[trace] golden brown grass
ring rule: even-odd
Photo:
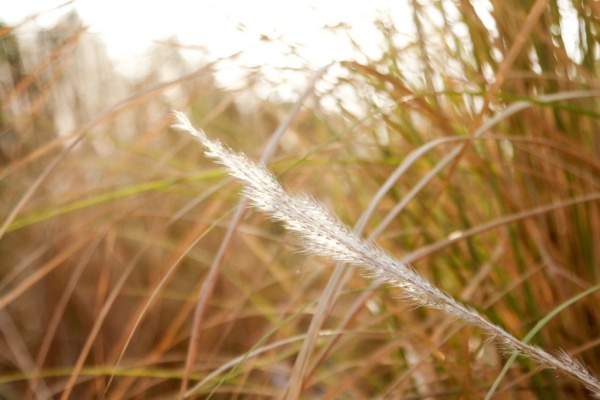
[[[0,397],[9,399],[60,398],[175,398],[186,392],[189,398],[411,398],[478,399],[493,395],[497,399],[581,399],[591,396],[580,382],[522,357],[512,361],[481,329],[459,322],[438,311],[416,307],[390,286],[375,284],[347,265],[303,253],[283,227],[246,207],[238,184],[203,156],[193,139],[171,129],[171,108],[187,110],[194,124],[253,159],[263,159],[286,187],[310,193],[361,234],[397,258],[407,260],[420,275],[515,336],[555,355],[561,349],[585,363],[593,375],[600,376],[598,296],[600,261],[600,169],[598,49],[594,42],[600,14],[593,2],[493,1],[489,25],[471,2],[412,2],[416,38],[399,48],[395,28],[384,20],[379,24],[387,46],[379,59],[360,57],[319,72],[306,70],[306,99],[299,92],[297,105],[269,102],[256,97],[253,86],[263,78],[259,70],[242,90],[219,89],[212,78],[219,61],[193,69],[185,63],[175,42],[163,47],[149,75],[136,82],[120,77],[74,18],[34,38],[19,36],[19,28],[1,30],[0,196],[2,207],[0,226]],[[574,8],[581,37],[574,47],[559,34],[567,3]],[[251,97],[255,104],[250,113],[236,101]]]

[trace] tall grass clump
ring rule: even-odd
[[[294,67],[251,65],[253,48],[219,60],[201,48],[171,40],[155,43],[133,76],[121,74],[96,37],[72,14],[50,29],[28,30],[30,21],[0,28],[0,399],[141,398],[155,399],[306,398],[335,399],[588,399],[597,394],[600,369],[599,267],[600,263],[600,124],[597,33],[600,15],[593,1],[410,1],[401,21],[394,13],[382,14],[372,27],[380,39],[371,45],[341,22],[321,28],[355,46],[355,56],[317,67],[306,61],[307,46],[277,39],[270,31],[257,36],[257,45],[281,49]],[[179,122],[196,137],[172,129],[172,109],[183,110],[192,122]],[[218,78],[243,69],[246,75],[227,85]],[[247,187],[242,197],[233,174]]]
[[[242,154],[238,154],[224,147],[221,143],[210,140],[203,131],[196,130],[182,113],[176,113],[178,123],[176,127],[193,135],[206,149],[206,155],[226,167],[229,173],[244,182],[244,195],[253,202],[255,207],[282,222],[288,229],[297,233],[304,240],[304,249],[308,252],[327,257],[336,261],[361,266],[376,280],[400,288],[404,297],[419,306],[425,306],[440,310],[450,316],[478,326],[497,339],[508,352],[518,351],[541,366],[559,370],[582,381],[595,396],[600,399],[600,382],[587,371],[578,361],[563,353],[556,358],[538,348],[519,341],[499,327],[491,323],[472,309],[464,306],[442,292],[416,273],[404,262],[393,258],[380,248],[364,241],[332,215],[321,205],[305,194],[290,195],[280,185],[272,174],[262,165],[255,164]]]

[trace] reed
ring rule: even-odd
[[[596,398],[600,398],[600,383],[581,363],[564,352],[554,356],[535,346],[522,342],[478,313],[472,308],[465,306],[441,291],[413,270],[407,263],[392,257],[381,248],[365,241],[333,215],[327,209],[304,193],[289,194],[277,181],[273,174],[263,165],[256,164],[243,154],[234,152],[217,141],[209,139],[204,131],[195,129],[183,113],[174,112],[178,122],[174,127],[189,133],[204,146],[206,156],[223,165],[231,175],[241,180],[244,185],[243,193],[256,208],[266,213],[272,218],[283,223],[286,228],[294,232],[301,238],[305,252],[329,258],[335,261],[347,263],[362,267],[368,276],[380,283],[388,284],[400,289],[403,296],[416,305],[437,309],[450,316],[481,328],[498,341],[507,353],[519,352],[533,361],[541,367],[554,369],[578,379],[591,391]]]

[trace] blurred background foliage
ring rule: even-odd
[[[191,398],[278,398],[299,391],[302,398],[482,399],[507,360],[484,334],[437,312],[408,305],[393,288],[377,285],[355,272],[300,253],[294,239],[264,216],[247,209],[238,224],[230,223],[240,200],[239,186],[208,160],[191,138],[172,130],[171,109],[185,110],[199,128],[257,160],[278,126],[286,128],[268,165],[289,189],[307,191],[354,227],[368,209],[364,233],[454,296],[521,338],[543,317],[574,296],[600,282],[600,153],[598,85],[600,4],[594,1],[491,1],[485,14],[476,0],[410,1],[415,37],[407,44],[388,20],[377,21],[383,47],[379,58],[357,45],[355,59],[333,64],[321,74],[308,67],[282,68],[278,72],[299,74],[308,83],[296,91],[310,93],[299,110],[276,93],[277,84],[262,68],[248,68],[244,86],[224,88],[214,78],[222,63],[236,63],[236,56],[215,62],[189,63],[176,40],[154,46],[143,72],[134,78],[117,73],[102,44],[73,15],[33,36],[20,35],[19,26],[0,27],[0,347],[0,397],[8,399],[59,398],[174,398],[185,382]],[[532,341],[552,353],[562,348],[583,361],[600,376],[600,310],[596,293],[561,311]],[[580,384],[518,358],[493,398],[506,399],[589,398]],[[194,311],[203,300],[207,310],[195,326]],[[394,176],[388,191],[377,193]],[[224,259],[216,260],[223,245]],[[563,34],[574,27],[574,37]]]

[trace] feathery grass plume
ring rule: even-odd
[[[588,372],[585,366],[564,352],[554,357],[538,347],[521,342],[503,329],[493,324],[473,309],[459,303],[453,298],[445,294],[417,273],[406,263],[394,258],[378,246],[367,242],[351,230],[323,206],[303,193],[291,194],[285,191],[272,173],[263,165],[252,162],[244,154],[236,153],[216,140],[210,140],[203,131],[195,129],[184,114],[174,111],[178,123],[173,127],[188,132],[204,146],[206,156],[225,166],[230,174],[243,181],[244,185],[243,194],[252,201],[255,207],[269,215],[274,219],[283,222],[286,228],[295,232],[301,237],[306,251],[338,261],[346,262],[364,268],[368,275],[377,280],[400,288],[404,297],[418,305],[440,310],[451,316],[480,327],[497,340],[505,350],[510,352],[517,351],[542,367],[558,370],[579,380],[592,392],[595,397],[600,399],[600,382]]]

